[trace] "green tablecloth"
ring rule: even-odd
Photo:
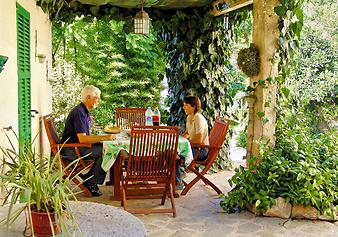
[[[104,141],[103,144],[103,156],[102,169],[106,171],[107,171],[111,168],[115,161],[121,149],[126,149],[124,150],[129,151],[130,143],[130,139],[126,132],[122,132],[116,135],[116,140],[110,141]],[[185,138],[180,136],[179,138],[178,147],[178,155],[183,156],[185,159],[185,165],[188,166],[191,162],[193,158],[191,147],[189,141]]]

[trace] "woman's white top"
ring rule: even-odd
[[[204,116],[201,114],[197,112],[196,114],[187,116],[186,127],[187,131],[189,135],[189,140],[194,140],[194,138],[196,135],[197,134],[202,134],[202,142],[201,144],[209,145],[208,130],[208,125],[206,120]]]

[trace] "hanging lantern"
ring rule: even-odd
[[[146,35],[149,34],[149,30],[150,20],[149,16],[144,10],[143,12],[143,8],[135,15],[134,20],[134,33],[138,34],[142,34]]]

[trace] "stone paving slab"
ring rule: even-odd
[[[252,213],[245,211],[240,213],[230,214],[225,213],[219,205],[220,200],[214,190],[204,184],[200,181],[185,195],[175,199],[177,213],[177,217],[173,218],[171,214],[162,214],[134,215],[142,221],[146,229],[146,236],[151,237],[221,237],[249,237],[253,236],[268,237],[338,237],[338,222],[333,223],[324,221],[299,220],[283,219],[268,217],[257,217]],[[230,187],[227,181],[233,174],[233,171],[224,171],[211,175],[206,175],[224,192],[228,192]],[[100,202],[119,207],[121,202],[112,201],[112,187],[102,186],[103,196],[96,198],[88,198],[80,197],[81,200]],[[159,200],[151,201],[147,205],[159,206]],[[144,205],[145,201],[134,200],[134,205]],[[194,178],[194,174],[188,174],[187,180]],[[169,206],[169,200],[165,203]]]

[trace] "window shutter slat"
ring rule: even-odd
[[[31,123],[30,110],[31,105],[30,92],[31,94],[30,82],[31,78],[30,73],[30,15],[28,11],[27,11],[18,4],[17,5],[17,42],[18,82],[18,95],[19,129],[19,137],[21,141],[31,141]]]

